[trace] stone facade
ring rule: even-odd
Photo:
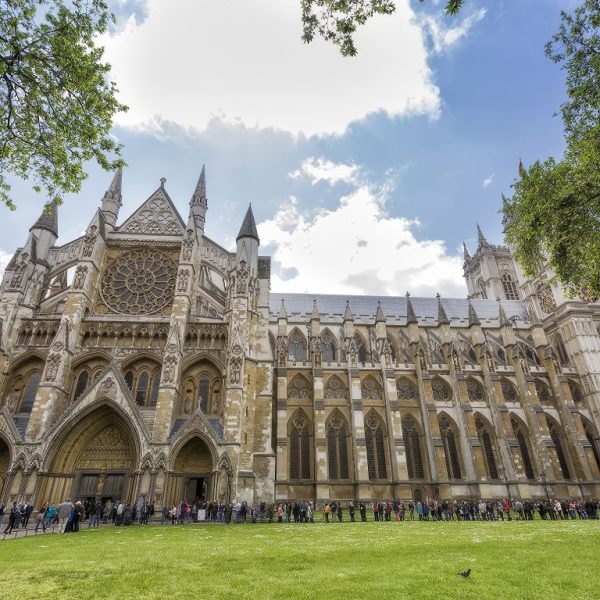
[[[207,201],[204,169],[191,199],[187,223],[182,220],[165,189],[165,182],[120,226],[121,172],[117,173],[83,237],[59,246],[56,206],[40,217],[6,269],[0,290],[0,502],[24,499],[38,504],[70,497],[123,498],[132,501],[140,496],[159,505],[198,498],[255,502],[302,498],[323,499],[600,495],[600,305],[592,299],[566,298],[546,273],[536,280],[525,279],[506,247],[491,246],[480,231],[475,256],[465,248],[466,299],[310,295],[270,293],[270,257],[259,256],[259,239],[250,207],[236,239],[236,252],[227,251],[204,235]]]

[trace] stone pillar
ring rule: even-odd
[[[358,485],[358,499],[370,499],[371,494],[370,489],[364,419],[360,374],[359,370],[354,368],[348,368],[348,380],[350,384],[349,388],[351,401],[352,432],[354,467],[354,478]]]

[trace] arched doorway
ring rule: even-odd
[[[190,503],[200,501],[211,500],[211,487],[214,467],[213,462],[213,456],[207,444],[202,438],[195,436],[188,440],[179,450],[173,465],[173,469],[170,480],[168,499],[170,505],[177,504],[184,500]]]
[[[7,444],[1,436],[0,439],[0,501],[4,496],[4,488],[6,483],[7,477],[7,473],[10,466],[10,450]]]
[[[68,498],[81,500],[94,498],[103,502],[109,499],[113,501],[122,500],[131,503],[134,492],[134,481],[131,476],[137,465],[137,452],[135,442],[130,428],[122,417],[109,407],[105,406],[89,414],[71,428],[60,444],[51,462],[41,499],[42,502],[60,502]]]

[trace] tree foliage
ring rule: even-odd
[[[363,25],[376,14],[392,14],[395,10],[395,0],[301,0],[303,31],[303,40],[307,43],[311,43],[316,34],[338,46],[343,56],[355,56],[357,52],[353,37],[358,27]],[[462,7],[464,0],[447,0],[445,12],[450,15],[456,15]]]
[[[112,16],[103,0],[13,0],[0,3],[0,201],[14,209],[7,177],[11,175],[33,181],[35,191],[45,191],[49,202],[61,199],[62,193],[78,192],[85,177],[84,162],[94,159],[105,169],[113,169],[124,164],[119,157],[120,145],[110,134],[113,116],[126,108],[116,100],[116,86],[108,80],[109,65],[102,62],[103,49],[96,46],[96,37],[106,31]]]
[[[538,160],[528,168],[520,170],[520,178],[513,184],[514,194],[504,205],[507,241],[513,246],[517,258],[528,276],[536,276],[547,263],[568,291],[588,299],[600,297],[600,14],[600,0],[586,0],[572,14],[562,13],[562,23],[558,32],[547,45],[546,52],[549,58],[561,64],[566,73],[568,99],[561,108],[566,141],[566,151],[561,161],[550,158],[542,162]]]

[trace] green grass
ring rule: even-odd
[[[175,599],[179,598],[236,599],[299,598],[472,599],[597,599],[600,595],[597,558],[600,554],[600,521],[573,521],[533,522],[370,523],[208,526],[204,525],[109,528],[59,536],[55,534],[0,542],[0,597],[4,600],[50,598],[70,599],[127,598]],[[474,571],[467,581],[456,574],[469,566]]]

